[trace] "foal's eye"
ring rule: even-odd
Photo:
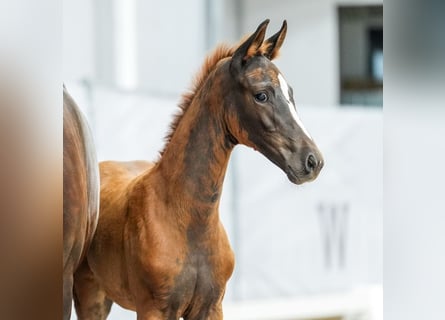
[[[268,96],[265,92],[261,92],[254,95],[255,100],[261,103],[263,103],[267,101],[268,100]]]

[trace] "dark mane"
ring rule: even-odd
[[[207,56],[199,72],[195,76],[191,87],[188,91],[183,94],[178,106],[179,106],[179,111],[175,114],[172,122],[171,122],[169,131],[165,138],[165,144],[164,148],[160,153],[161,156],[172,137],[183,115],[188,108],[191,104],[196,94],[203,85],[209,75],[215,68],[219,61],[225,58],[232,56],[236,48],[237,47],[231,47],[225,44],[220,44]]]

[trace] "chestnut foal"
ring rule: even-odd
[[[181,104],[181,112],[173,122],[168,140],[159,160],[155,163],[139,161],[133,162],[104,162],[100,164],[101,184],[101,208],[98,226],[87,260],[75,277],[75,304],[79,319],[106,319],[113,301],[126,308],[137,312],[137,319],[222,319],[222,301],[226,284],[233,271],[234,257],[225,231],[219,219],[218,210],[224,177],[232,149],[238,144],[243,144],[258,150],[285,172],[291,182],[298,184],[315,179],[323,166],[322,156],[297,115],[291,89],[280,72],[271,60],[276,57],[285,37],[287,26],[285,21],[279,32],[264,41],[268,19],[260,24],[256,31],[237,48],[218,47],[207,59],[191,93],[185,95]]]

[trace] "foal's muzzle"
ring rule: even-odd
[[[312,149],[304,151],[299,154],[295,154],[289,158],[287,167],[285,171],[290,181],[296,184],[300,184],[314,180],[319,174],[324,165],[324,161],[322,156],[318,149]]]

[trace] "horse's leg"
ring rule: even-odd
[[[137,320],[178,320],[179,316],[177,315],[177,311],[168,308],[163,308],[166,310],[161,310],[158,304],[150,300],[152,299],[144,299],[141,297],[145,294],[141,293],[138,297],[140,299],[136,306]],[[143,293],[148,293],[147,291]]]
[[[96,281],[92,272],[89,267],[86,259],[85,259],[74,275],[74,302],[77,315],[79,320],[105,320],[109,314],[113,302],[109,299],[107,297],[105,292]]]
[[[137,315],[137,320],[177,320],[179,319],[179,315],[177,315],[177,311],[173,310],[167,310],[161,311],[158,306],[156,306],[151,303],[144,303],[143,305],[139,305],[136,309]]]
[[[65,320],[69,320],[71,316],[72,301],[73,291],[73,276],[71,271],[64,270],[63,279],[63,319]]]

